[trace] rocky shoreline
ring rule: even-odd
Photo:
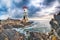
[[[16,31],[17,30],[8,29],[4,29],[0,24],[0,40],[19,40],[17,39],[22,40],[24,39],[24,34],[22,34]]]

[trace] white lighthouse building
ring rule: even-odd
[[[24,23],[28,22],[28,10],[26,6],[24,6],[23,9],[24,12],[23,17],[23,22],[26,22]]]

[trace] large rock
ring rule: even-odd
[[[53,18],[50,22],[51,26],[51,28],[55,29],[57,34],[58,34],[59,37],[60,35],[60,12],[56,15],[54,15],[54,20]]]
[[[1,32],[0,33],[0,40],[5,40],[6,37],[7,39],[8,40],[19,40],[17,39],[21,40],[20,37],[23,37],[24,40],[24,35],[19,33],[20,32],[18,32],[14,30],[9,29],[5,29]]]

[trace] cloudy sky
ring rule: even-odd
[[[40,17],[44,15],[48,15],[55,14],[60,11],[60,0],[0,0],[0,19],[5,19],[9,17],[14,18],[21,18],[23,15],[23,6],[27,6],[28,8],[28,16],[31,17]]]

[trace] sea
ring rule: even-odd
[[[48,20],[43,21],[45,20],[34,20],[32,24],[28,26],[26,26],[23,28],[13,28],[13,30],[15,30],[20,33],[25,34],[27,32],[25,31],[35,32],[46,33],[46,34],[51,31],[51,26]]]

